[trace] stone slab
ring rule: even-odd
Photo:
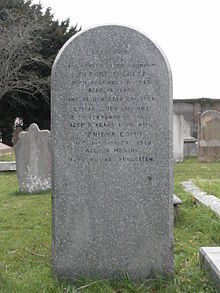
[[[193,197],[197,200],[202,204],[207,207],[208,207],[212,210],[219,216],[220,216],[220,199],[212,195],[210,195],[205,192],[201,191],[201,189],[194,184],[192,180],[191,180],[180,183],[183,185],[185,191],[188,192],[192,193]]]
[[[168,274],[173,272],[173,207],[172,174],[172,84],[169,66],[163,54],[151,40],[136,30],[124,26],[109,25],[92,28],[71,38],[60,51],[53,66],[52,75],[52,181],[52,272],[61,278],[96,277],[115,279],[119,278],[122,272],[127,272],[132,280],[144,279],[151,273]]]
[[[220,292],[220,247],[201,247],[200,250],[200,254],[201,266],[202,266],[204,270],[208,271],[212,280],[216,286],[217,290],[217,292]]]
[[[178,217],[179,215],[179,207],[182,203],[182,200],[179,198],[174,194],[173,195],[173,200],[174,214],[174,218]]]
[[[0,172],[3,171],[16,171],[16,162],[14,161],[6,161],[4,162],[0,162]]]
[[[173,195],[173,205],[176,206],[181,205],[182,204],[182,200],[174,194]]]
[[[8,154],[11,154],[12,152],[12,148],[0,142],[0,156]]]
[[[34,123],[29,126],[28,131],[23,131],[18,134],[18,140],[15,146],[16,165],[19,190],[24,192],[31,193],[39,192],[49,190],[51,187],[51,164],[50,141],[50,132],[47,130],[39,130],[38,125]]]

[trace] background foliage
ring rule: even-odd
[[[55,20],[49,7],[43,13],[41,4],[32,4],[31,1],[17,0],[1,0],[0,3],[0,131],[2,138],[4,144],[12,145],[12,134],[14,121],[16,117],[21,117],[24,121],[24,128],[28,127],[33,122],[37,123],[40,128],[49,129],[50,125],[50,78],[51,68],[55,57],[59,50],[68,39],[79,31],[76,24],[73,28],[70,24],[69,19],[61,22]]]

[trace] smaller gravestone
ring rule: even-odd
[[[173,114],[173,158],[174,162],[182,162],[184,157],[184,141],[183,116],[181,115],[179,116],[175,114]]]
[[[28,131],[23,131],[19,133],[18,137],[18,141],[15,147],[16,162],[19,190],[25,192],[31,193],[43,191],[50,189],[51,185],[51,158],[49,144],[50,136],[50,132],[47,130],[40,130],[36,124],[31,124]]]
[[[206,162],[219,161],[220,159],[220,112],[218,112],[214,110],[209,110],[199,115],[201,116],[199,117],[198,134],[198,158],[200,162]]]

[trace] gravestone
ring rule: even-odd
[[[172,173],[172,85],[170,69],[164,55],[152,41],[140,32],[124,26],[108,25],[94,28],[81,33],[70,39],[59,52],[52,69],[52,231],[52,272],[59,277],[73,279],[80,276],[92,278],[97,276],[116,280],[122,272],[127,272],[132,280],[144,279],[151,273],[166,274],[173,273],[173,206]]]
[[[18,140],[15,146],[16,165],[19,190],[24,192],[31,193],[43,191],[47,190],[51,188],[51,167],[50,140],[50,132],[47,130],[39,130],[38,126],[34,123],[30,125],[30,126],[27,132],[23,131],[18,134]]]
[[[198,134],[198,158],[200,162],[206,162],[219,161],[220,159],[220,112],[218,112],[214,110],[209,110],[202,113],[201,113],[199,117]]]
[[[173,156],[174,162],[182,162],[184,158],[184,136],[183,119],[183,115],[179,115],[173,114]]]

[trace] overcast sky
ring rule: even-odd
[[[143,32],[152,39],[162,48],[168,59],[172,70],[174,95],[174,99],[195,98],[220,98],[220,1],[218,0],[116,0],[40,0],[44,7],[51,7],[53,15],[60,20],[65,20],[68,16],[74,26],[77,23],[85,29],[102,24],[118,24],[127,25]],[[39,0],[34,0],[33,3],[39,3]]]

